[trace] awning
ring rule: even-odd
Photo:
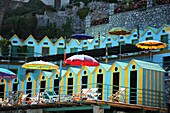
[[[99,57],[106,56],[106,48],[99,48],[101,49],[97,49],[82,51],[71,53],[69,53],[65,56],[67,56],[67,58],[76,54],[83,54],[88,55],[94,57]],[[55,55],[51,55],[42,57],[38,57],[37,58],[35,57],[29,58],[26,60],[30,61],[35,60],[52,61],[58,61],[63,60],[64,54],[57,54]],[[134,45],[130,44],[125,44],[127,45],[122,45],[121,48],[121,54],[130,53],[138,52],[143,51],[145,50],[143,49],[138,48]],[[108,55],[116,55],[120,54],[120,48],[119,46],[115,46],[113,47],[108,47]]]

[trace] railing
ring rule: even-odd
[[[99,84],[85,84],[81,86],[79,85],[75,85],[63,86],[57,87],[59,86],[45,88],[37,89],[32,89],[19,91],[15,91],[1,92],[0,95],[0,104],[4,106],[23,105],[42,104],[60,102],[81,102],[85,100],[90,100],[101,101],[99,100],[110,102],[119,102],[129,104],[141,105],[148,106],[164,108],[166,107],[165,93],[161,91],[152,90],[148,89],[141,89],[125,87],[115,86],[106,84],[102,84],[98,83]],[[88,88],[86,87],[84,86],[88,86]],[[81,88],[82,86],[82,90],[80,90]]]

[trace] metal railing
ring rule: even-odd
[[[78,101],[76,102],[81,102],[85,100],[92,100],[101,101],[99,100],[110,102],[122,102],[127,104],[131,104],[148,106],[164,108],[166,107],[166,101],[165,94],[163,91],[159,91],[147,89],[142,89],[119,86],[117,86],[105,84],[95,83],[97,84],[84,84],[84,86],[81,91],[80,86],[81,85],[74,85],[49,87],[48,88],[32,89],[27,90],[15,91],[0,92],[0,104],[4,106],[23,105],[38,104],[42,104],[60,102],[73,102]],[[86,92],[82,91],[86,89]]]

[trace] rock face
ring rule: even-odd
[[[164,4],[166,5],[162,5],[151,7],[149,7],[143,10],[139,10],[129,11],[121,13],[115,14],[110,14],[109,17],[109,24],[98,25],[96,26],[92,26],[88,28],[86,28],[85,32],[90,35],[97,35],[99,32],[104,35],[107,34],[110,29],[114,27],[124,27],[130,30],[132,30],[137,27],[138,24],[141,30],[142,30],[148,27],[149,26],[158,28],[162,26],[164,24],[170,24],[170,4]]]

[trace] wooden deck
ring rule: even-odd
[[[115,109],[128,110],[126,109],[133,110],[138,110],[151,111],[161,113],[167,113],[167,109],[166,108],[162,108],[147,106],[131,104],[110,102],[104,101],[85,100],[84,101],[70,102],[61,102],[49,103],[43,104],[31,105],[15,106],[6,106],[0,107],[0,111],[14,110],[29,109],[43,109],[43,111],[60,111],[83,110],[91,110],[93,106],[100,106],[101,109],[111,109],[111,108]]]

